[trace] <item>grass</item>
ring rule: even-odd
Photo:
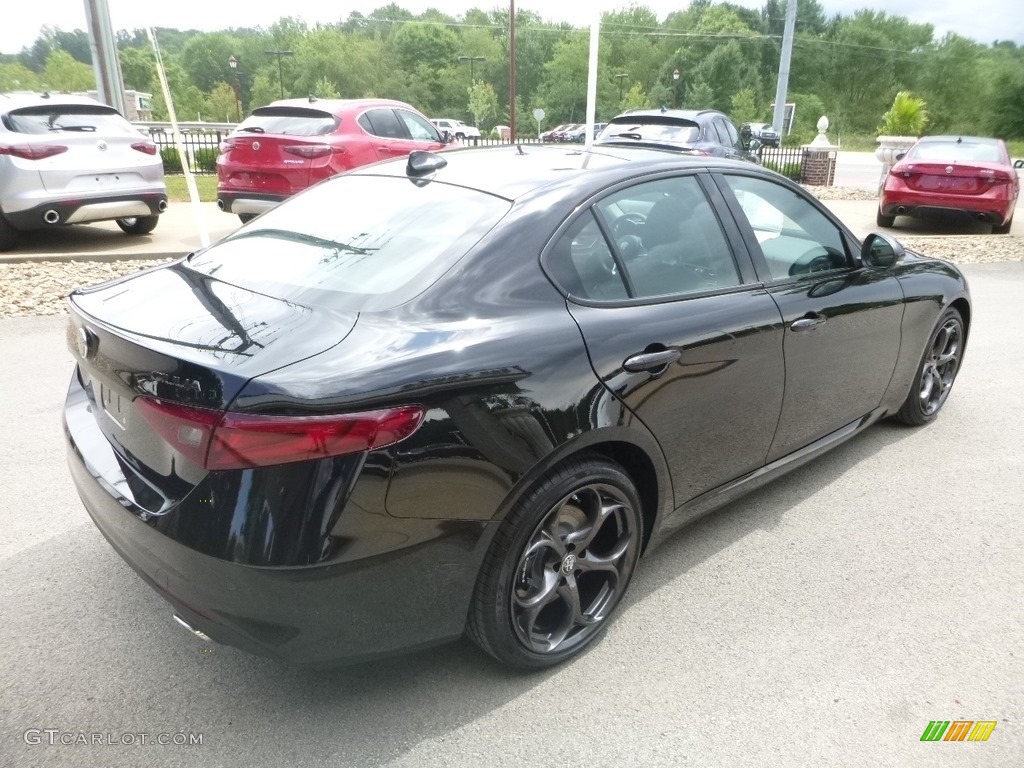
[[[168,193],[169,202],[186,202],[190,200],[184,175],[166,175],[165,180]],[[195,175],[195,179],[200,199],[204,202],[216,202],[217,177],[213,175]]]

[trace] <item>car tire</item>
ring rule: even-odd
[[[949,307],[941,316],[932,333],[921,361],[916,371],[913,385],[906,399],[894,419],[910,426],[921,426],[935,419],[946,400],[952,387],[962,359],[966,339],[962,316],[958,310]]]
[[[18,232],[0,212],[0,252],[7,251],[12,249],[16,246]]]
[[[1012,214],[1005,224],[995,225],[992,226],[992,234],[997,234],[1002,235],[1009,234],[1012,226],[1013,217]]]
[[[894,226],[895,216],[886,216],[882,214],[881,209],[879,209],[876,214],[876,225],[880,227],[891,228]]]
[[[135,217],[117,218],[116,222],[120,229],[124,232],[131,235],[143,235],[152,232],[155,228],[159,219],[158,215]]]
[[[237,215],[243,225],[244,224],[250,221],[255,218],[259,214],[247,213],[242,213]]]
[[[594,454],[569,459],[538,481],[521,497],[499,527],[483,561],[468,617],[467,634],[481,649],[503,663],[526,669],[543,669],[575,657],[598,639],[627,588],[643,543],[643,518],[638,493],[629,475],[618,465]]]

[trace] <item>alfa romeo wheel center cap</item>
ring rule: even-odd
[[[566,575],[571,574],[575,568],[577,559],[575,555],[570,553],[564,557],[561,567],[561,571]]]

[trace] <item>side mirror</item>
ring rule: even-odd
[[[747,149],[751,152],[755,152],[759,150],[763,145],[758,139],[754,138],[750,138],[746,143]]]
[[[900,152],[895,155],[895,161],[899,161],[905,158],[907,154],[906,152]]]
[[[1018,159],[1018,160],[1014,162],[1014,168],[1024,168],[1024,159]]]
[[[448,130],[444,130],[440,132],[441,138],[442,143],[446,144],[450,144],[456,142],[456,137]]]
[[[861,251],[861,260],[866,266],[877,269],[887,269],[893,266],[903,259],[905,255],[905,249],[898,241],[883,233],[872,233],[864,240]]]

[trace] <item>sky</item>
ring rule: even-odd
[[[153,27],[212,30],[234,27],[269,26],[284,14],[299,17],[311,24],[317,22],[333,23],[346,18],[352,10],[368,15],[372,10],[387,4],[387,0],[291,0],[287,3],[265,2],[260,3],[214,2],[207,0],[171,0],[167,2],[143,2],[139,0],[107,0],[114,30]],[[950,31],[988,44],[996,40],[1010,40],[1024,45],[1024,14],[1019,11],[1020,0],[979,0],[975,3],[958,0],[902,0],[897,6],[885,0],[818,0],[827,14],[841,13],[848,15],[861,8],[871,8],[905,16],[913,22],[933,24],[936,38]],[[6,12],[0,27],[0,53],[16,53],[35,42],[43,25],[52,25],[66,31],[85,28],[85,0],[37,0],[19,6],[16,13]],[[628,7],[630,0],[602,0],[586,2],[582,0],[518,0],[517,8],[535,11],[547,20],[568,22],[581,26],[588,25],[596,7],[608,10]],[[457,16],[473,6],[489,10],[505,3],[485,0],[395,0],[398,5],[415,14],[432,7]],[[650,7],[662,20],[671,12],[685,8],[686,0],[649,0],[636,3]],[[762,8],[765,0],[733,0],[736,4],[753,8]]]

